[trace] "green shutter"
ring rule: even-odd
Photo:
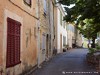
[[[62,26],[62,13],[60,11],[60,23]]]

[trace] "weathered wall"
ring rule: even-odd
[[[45,4],[44,0],[39,0],[39,11],[40,23],[40,27],[39,31],[40,35],[39,34],[40,38],[39,36],[40,41],[38,43],[40,44],[38,45],[40,49],[38,51],[38,61],[39,65],[44,62],[44,61],[52,56],[53,46],[53,41],[54,37],[52,36],[54,36],[53,32],[54,34],[53,28],[54,30],[54,26],[52,25],[54,25],[53,18],[53,8],[52,1],[50,0],[46,0],[46,5],[45,3],[46,7],[45,6],[46,10],[46,13],[44,10],[44,2]],[[44,34],[44,39],[43,37]],[[47,38],[48,35],[48,40]]]
[[[0,42],[1,40],[0,45],[0,66],[1,64],[4,72],[3,74],[5,75],[6,74],[14,75],[13,74],[17,75],[22,72],[26,70],[31,68],[37,64],[37,47],[35,33],[36,33],[35,31],[37,18],[36,13],[37,8],[36,7],[36,0],[32,0],[32,6],[31,8],[28,6],[24,4],[23,0],[11,0],[11,2],[8,0],[1,0],[0,3]],[[14,67],[12,67],[8,69],[8,67],[6,70],[6,53],[7,35],[6,36],[7,32],[7,17],[9,17],[20,22],[22,24],[21,27],[21,54],[20,52],[21,56],[20,58],[21,60],[21,64],[19,64]]]
[[[71,49],[72,47],[73,41],[76,41],[72,39],[75,38],[75,26],[72,24],[68,24],[67,27],[68,34],[68,38],[67,41],[68,39],[68,44]]]
[[[46,14],[44,14],[44,6],[43,2],[44,4],[43,0],[39,0],[39,13],[40,21],[40,25],[39,34],[40,32],[39,37],[40,41],[38,41],[39,43],[38,44],[40,45],[38,45],[40,49],[38,51],[38,61],[39,65],[43,63],[45,61],[46,57],[46,49],[47,51],[46,46],[46,37],[48,33],[49,35],[49,25],[48,21],[49,23],[48,15],[48,11],[46,11]],[[47,10],[48,10],[48,0],[46,3]],[[44,36],[44,42],[43,39],[43,34]],[[44,44],[44,48],[43,50],[43,46]]]
[[[49,16],[49,27],[50,25],[49,29],[50,27],[50,31],[51,39],[50,37],[51,42],[50,55],[50,57],[52,57],[54,46],[55,48],[54,42],[55,38],[54,40],[54,0],[48,0],[49,4],[49,10],[48,8]]]
[[[55,35],[55,41],[54,42],[56,50],[57,48],[57,42],[58,44],[57,39],[57,6],[55,4],[54,11],[54,20],[55,32],[54,31]]]
[[[3,41],[2,39],[3,37],[3,3],[1,4],[0,2],[0,66],[2,66],[3,59],[2,58],[3,52],[2,47],[3,49],[3,43],[2,45]]]

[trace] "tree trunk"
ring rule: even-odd
[[[95,48],[95,39],[97,38],[92,38],[92,42],[91,47],[94,48]]]
[[[88,39],[88,44],[87,45],[89,49],[90,47],[90,39]]]

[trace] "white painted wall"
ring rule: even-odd
[[[60,36],[62,33],[62,49],[63,47],[63,36],[66,36],[66,45],[67,43],[67,33],[66,26],[64,29],[63,25],[60,25],[60,11],[64,17],[65,16],[64,11],[63,11],[61,6],[58,6],[57,11],[57,49],[58,51],[56,52],[60,53],[61,52],[60,47],[60,42],[61,44],[60,40]],[[64,24],[64,23],[63,22],[63,24]],[[65,24],[66,24],[66,23],[65,22]]]

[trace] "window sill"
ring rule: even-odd
[[[21,63],[21,61],[18,62],[10,65],[5,66],[7,67],[6,68],[14,67],[15,66]]]

